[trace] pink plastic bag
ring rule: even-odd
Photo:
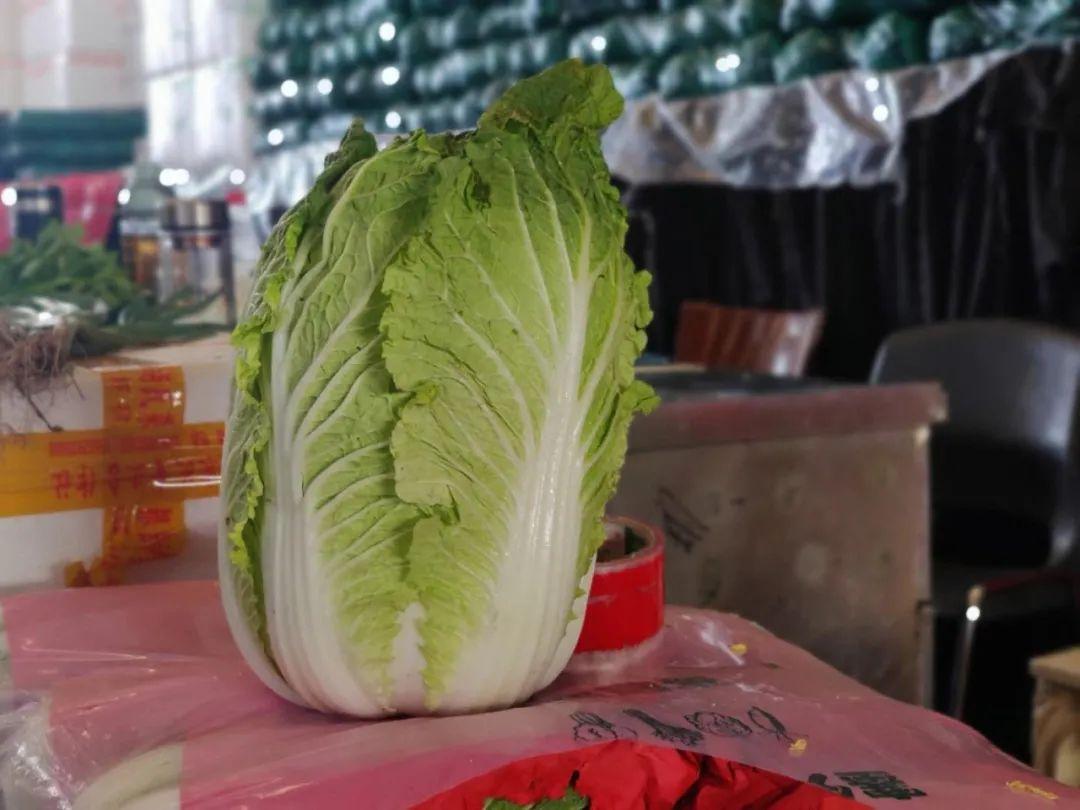
[[[792,777],[872,807],[892,807],[907,799],[924,808],[1004,809],[1080,805],[1080,794],[1033,773],[957,722],[880,696],[743,619],[700,610],[669,608],[662,637],[633,660],[576,663],[544,694],[523,708],[481,715],[358,723],[315,715],[284,703],[265,690],[248,671],[230,641],[214,583],[174,583],[126,588],[22,595],[0,601],[10,660],[0,784],[12,807],[269,808],[409,808],[515,762],[623,741],[690,751]]]

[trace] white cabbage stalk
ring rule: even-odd
[[[263,253],[251,302],[236,335],[239,352],[223,473],[222,586],[230,624],[243,652],[265,682],[289,700],[315,708],[360,716],[480,710],[518,703],[553,681],[576,645],[596,551],[603,539],[602,516],[623,462],[630,418],[654,400],[650,388],[634,380],[633,365],[644,345],[648,275],[636,272],[623,247],[627,220],[601,155],[599,135],[623,105],[606,69],[568,61],[511,88],[466,135],[412,134],[379,153],[362,127],[351,131],[308,197],[283,218]]]

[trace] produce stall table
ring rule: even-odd
[[[970,729],[948,718],[882,697],[743,618],[669,605],[660,635],[638,651],[582,666],[575,659],[553,686],[522,707],[467,716],[359,722],[319,715],[285,703],[257,682],[229,638],[216,583],[193,582],[25,594],[0,600],[4,656],[0,661],[0,718],[7,742],[0,751],[0,787],[5,807],[230,810],[234,808],[364,808],[368,810],[474,810],[496,796],[520,804],[563,795],[569,782],[599,810],[678,806],[694,810],[736,807],[817,810],[896,807],[910,799],[926,810],[978,807],[982,810],[1016,810],[1074,806],[1080,795],[1011,760]]]
[[[806,649],[857,680],[895,698],[927,705],[932,693],[932,627],[929,609],[929,543],[928,442],[931,426],[946,416],[944,395],[936,385],[867,386],[770,379],[729,374],[645,374],[661,394],[663,405],[631,426],[629,455],[611,509],[663,527],[667,540],[666,586],[669,601],[739,613]]]

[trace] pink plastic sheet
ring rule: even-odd
[[[1080,806],[1080,794],[1033,773],[955,721],[881,697],[745,620],[712,612],[669,607],[660,639],[637,657],[626,654],[602,666],[574,667],[530,705],[507,711],[462,717],[411,719],[364,723],[319,716],[278,701],[251,676],[231,643],[213,582],[18,595],[0,602],[10,661],[0,772],[9,807],[127,807],[240,808],[407,808],[515,761],[623,740],[699,752],[810,782],[873,807],[897,807],[904,800],[923,808],[976,808],[980,810]]]

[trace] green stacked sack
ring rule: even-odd
[[[0,181],[9,179],[14,176],[14,171],[5,156],[6,152],[6,148],[9,141],[9,114],[0,112]]]
[[[135,141],[147,135],[147,117],[144,109],[116,110],[24,110],[8,116],[0,130],[0,163],[8,176],[60,174],[81,171],[93,171],[117,168],[134,162]]]
[[[708,95],[746,86],[786,82],[851,68],[879,72],[1035,41],[1056,41],[1080,32],[1076,0],[633,0],[276,0],[260,32],[260,53],[252,66],[255,112],[262,126],[261,143],[265,149],[271,129],[274,143],[285,146],[308,137],[338,138],[341,123],[362,114],[374,129],[403,131],[420,126],[433,130],[470,127],[487,104],[512,81],[570,56],[609,65],[619,89],[630,100],[656,93],[671,100]]]
[[[1014,48],[1029,42],[1054,42],[1077,35],[1080,31],[1080,6],[1073,0],[998,0],[997,2],[961,3],[934,19],[930,28],[928,50],[930,60],[937,61],[962,57],[999,48]]]

